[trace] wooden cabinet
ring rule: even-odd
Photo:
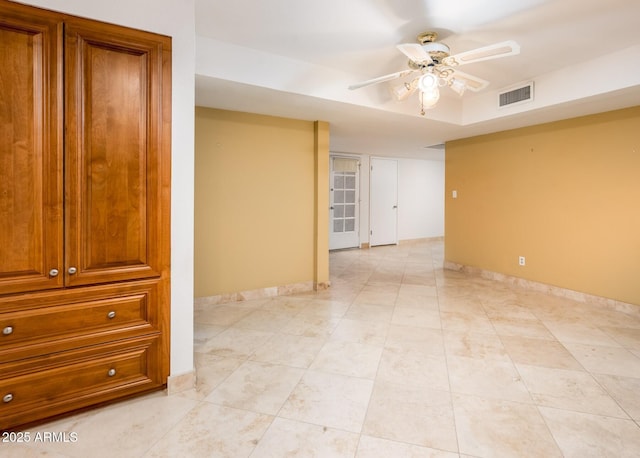
[[[126,395],[164,387],[169,371],[170,188],[171,38],[0,0],[0,429],[5,429]]]
[[[60,269],[63,261],[63,146],[62,39],[63,24],[59,18],[41,14],[29,15],[27,10],[2,3],[0,13],[0,222],[0,294],[63,287],[62,277],[48,275],[51,269]]]

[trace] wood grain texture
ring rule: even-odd
[[[5,330],[0,336],[0,430],[10,429],[78,409],[166,386],[169,371],[170,339],[171,51],[171,38],[0,0],[0,222],[0,330]],[[52,268],[60,271],[57,276],[48,275]]]
[[[41,14],[27,15],[12,7],[1,15],[0,26],[0,220],[0,283],[0,294],[21,291],[62,287],[63,276],[49,276],[49,270],[62,268],[62,159],[61,127],[62,117],[62,74],[60,61],[62,24],[59,18]]]
[[[159,318],[159,282],[154,280],[103,285],[99,287],[84,287],[55,291],[0,297],[0,331],[8,326],[12,328],[12,334],[0,334],[0,362],[13,359],[31,358],[49,352],[61,352],[81,346],[98,345],[118,339],[125,339],[144,335],[161,333]],[[108,316],[109,312],[115,312],[113,319]]]
[[[160,175],[165,147],[161,134],[163,126],[163,82],[162,41],[145,33],[110,25],[75,19],[66,21],[65,36],[66,70],[66,120],[67,124],[66,147],[66,187],[68,196],[66,234],[66,265],[76,267],[77,273],[66,276],[68,285],[92,284],[117,280],[160,276],[165,264],[160,241],[163,214]]]
[[[157,355],[157,339],[150,337],[133,341],[117,342],[99,347],[89,347],[45,357],[0,364],[0,370],[9,376],[0,379],[0,393],[12,395],[13,399],[7,403],[0,403],[0,430],[8,429],[15,425],[23,424],[117,397],[159,387],[161,381],[156,378],[158,360]],[[108,374],[111,369],[116,372],[112,375]]]

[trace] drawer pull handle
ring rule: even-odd
[[[13,333],[13,328],[12,326],[8,326],[4,328],[2,332],[4,336],[5,335],[9,335]]]
[[[3,398],[3,402],[5,403],[8,403],[12,401],[13,399],[13,394],[9,393],[10,394],[6,394]]]
[[[116,312],[114,311],[109,311],[107,315],[108,318],[111,319],[115,318],[116,316]]]
[[[69,267],[68,269],[68,273],[72,275],[76,273],[77,271],[78,270],[74,267]]]
[[[112,377],[116,375],[116,370],[113,368],[112,368],[108,371],[107,375],[110,377]]]
[[[60,272],[56,269],[52,269],[49,271],[49,275],[52,277],[56,277],[59,273]]]

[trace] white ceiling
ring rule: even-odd
[[[196,0],[196,103],[202,106],[330,122],[331,151],[442,159],[443,152],[425,147],[468,136],[621,108],[640,104],[640,0],[327,0],[321,1],[302,0]],[[462,97],[444,89],[439,104],[421,117],[416,94],[404,102],[396,102],[389,93],[389,82],[349,92],[347,85],[408,68],[406,58],[396,48],[397,43],[414,43],[418,33],[435,30],[454,54],[505,40],[514,40],[522,47],[520,55],[466,65],[462,70],[490,81],[490,87],[479,93],[466,92]],[[498,91],[533,80],[536,94],[533,102],[505,108],[497,107]]]

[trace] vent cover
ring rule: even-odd
[[[529,82],[524,86],[511,90],[499,94],[499,107],[511,106],[511,105],[529,102],[533,100],[533,82]]]

